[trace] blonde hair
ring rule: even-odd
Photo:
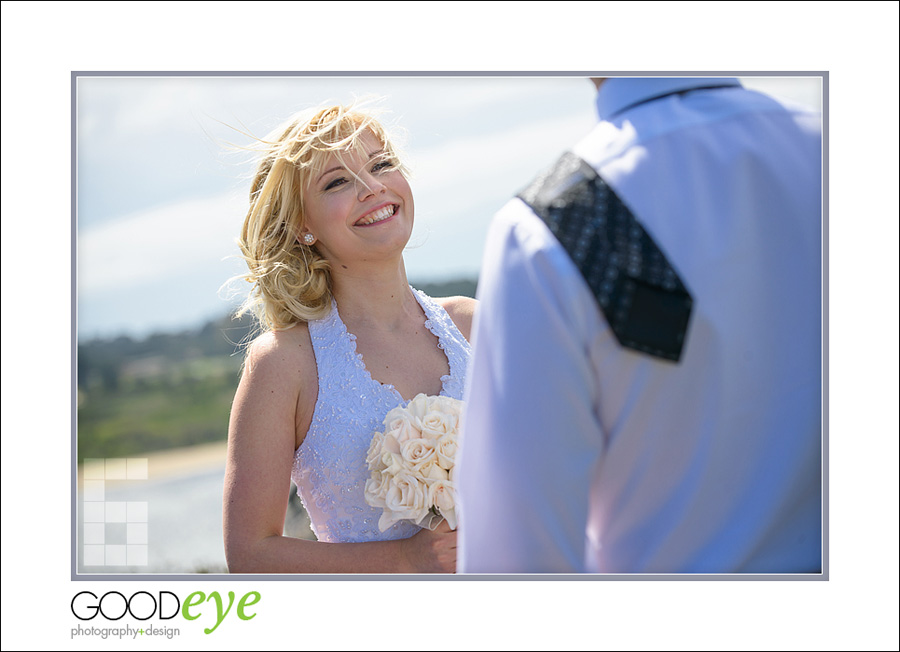
[[[236,317],[252,312],[263,330],[283,330],[299,322],[323,318],[331,309],[332,289],[330,265],[314,246],[303,244],[299,237],[305,224],[304,192],[311,178],[324,170],[329,156],[364,152],[361,136],[368,131],[383,144],[382,158],[397,161],[397,152],[382,124],[371,115],[360,110],[355,105],[343,106],[338,105],[296,115],[259,142],[262,153],[250,193],[250,204],[238,242],[249,272],[239,277],[254,285],[250,294],[238,311]],[[407,177],[407,169],[398,163],[399,170]]]

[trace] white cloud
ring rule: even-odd
[[[446,141],[439,146],[411,154],[411,166],[414,172],[414,190],[418,195],[438,198],[441,203],[451,202],[465,205],[479,203],[492,196],[504,198],[519,190],[543,169],[550,166],[560,154],[589,132],[593,122],[590,106],[575,113],[524,124],[512,123],[508,129],[485,136],[465,137]]]
[[[802,77],[741,77],[741,81],[744,86],[776,97],[794,101],[821,110],[823,104],[822,93],[823,89],[820,78]]]
[[[242,263],[223,259],[238,254],[235,243],[246,209],[246,196],[227,193],[211,197],[176,202],[80,229],[78,243],[79,293],[84,299],[112,292],[125,292],[137,286],[165,279],[175,279],[178,284],[188,284],[203,270],[221,267],[223,281],[243,268]],[[448,236],[440,242],[465,242],[480,250],[484,227],[491,216],[485,206],[500,206],[561,152],[587,131],[591,122],[590,111],[583,111],[565,119],[552,119],[524,125],[511,123],[509,129],[486,136],[460,138],[412,153],[416,175],[413,185],[419,217],[417,234],[438,226]],[[420,272],[433,279],[451,271],[443,268],[454,261],[453,255],[442,255],[432,259],[432,268]],[[485,214],[461,220],[460,215],[476,208]],[[421,240],[423,235],[415,235],[413,241]]]
[[[413,188],[416,199],[418,226],[412,242],[425,242],[430,267],[415,265],[420,274],[436,278],[449,271],[455,256],[445,250],[436,255],[432,248],[446,248],[462,241],[478,253],[490,214],[589,130],[594,123],[593,107],[589,104],[568,106],[569,112],[548,117],[523,123],[511,116],[508,123],[485,134],[462,133],[457,137],[443,137],[436,146],[410,149],[410,163],[414,171]],[[125,291],[145,283],[178,278],[178,283],[188,284],[200,271],[221,268],[223,280],[243,268],[241,261],[222,261],[238,252],[234,242],[246,209],[246,196],[230,193],[178,202],[83,228],[79,238],[79,290],[83,298],[116,291]],[[817,82],[805,83],[801,80],[749,79],[748,85],[802,99],[813,97],[819,90]],[[528,88],[512,83],[496,93],[488,92],[489,86],[479,85],[478,93],[450,92],[456,107],[489,103],[514,89]],[[153,115],[162,115],[166,106],[171,104],[171,92],[177,85],[164,84],[170,100],[147,101],[145,110],[129,114],[128,121],[149,124]],[[218,83],[194,85],[192,98],[224,91]],[[265,95],[284,89],[285,81],[259,84]],[[405,80],[408,84],[399,95],[414,89],[413,80]],[[425,129],[421,116],[412,129]],[[427,236],[433,231],[440,234],[440,242]],[[406,108],[406,98],[398,104]]]
[[[124,291],[133,286],[162,278],[181,277],[185,283],[189,281],[191,271],[205,266],[229,266],[223,259],[238,253],[234,238],[238,235],[247,200],[229,194],[175,203],[129,216],[85,230],[78,237],[78,284],[80,292],[84,297],[111,291]]]

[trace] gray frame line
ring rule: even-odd
[[[827,581],[829,577],[829,523],[828,394],[829,330],[828,326],[829,248],[829,72],[825,71],[538,71],[302,71],[72,71],[71,81],[71,316],[71,581],[250,581],[393,580],[468,581],[501,580],[597,581],[612,580],[647,581]],[[809,574],[500,574],[420,575],[347,574],[336,575],[290,574],[202,574],[198,573],[166,574],[78,574],[77,508],[77,312],[77,81],[83,77],[452,77],[589,77],[594,76],[672,76],[819,77],[822,81],[822,110],[823,130],[822,153],[822,432],[822,572]]]

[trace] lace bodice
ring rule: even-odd
[[[356,337],[348,332],[334,303],[329,316],[308,323],[316,359],[319,390],[311,425],[303,442],[295,453],[291,477],[298,488],[298,493],[310,517],[312,528],[318,539],[327,542],[357,542],[406,538],[416,533],[419,527],[406,522],[398,523],[382,533],[377,526],[381,510],[369,506],[364,500],[364,487],[369,474],[365,458],[374,431],[381,430],[383,420],[388,411],[407,402],[392,385],[385,385],[372,378],[356,348]],[[442,395],[462,399],[470,347],[445,310],[424,293],[412,290],[426,316],[424,324],[437,338],[448,359],[450,374],[442,377]]]

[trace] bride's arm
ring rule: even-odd
[[[240,573],[398,573],[451,572],[455,567],[455,537],[440,529],[434,532],[424,530],[410,539],[384,542],[329,544],[286,537],[282,535],[290,483],[290,475],[298,428],[305,433],[315,401],[315,368],[308,338],[301,332],[287,331],[263,336],[251,347],[231,411],[223,507],[225,550],[229,571]]]

